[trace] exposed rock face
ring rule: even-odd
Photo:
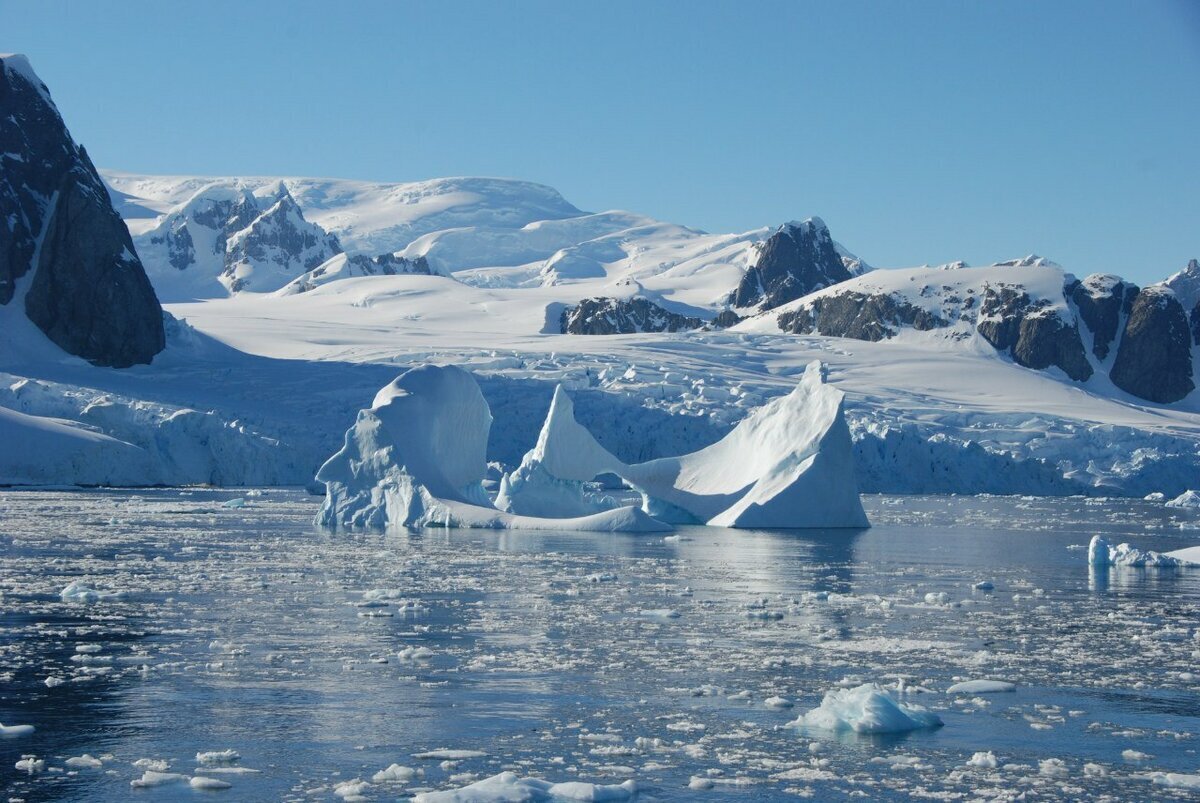
[[[712,327],[718,329],[724,329],[735,325],[743,320],[743,318],[731,310],[726,309],[716,315],[711,323]]]
[[[849,292],[812,299],[811,304],[779,315],[778,324],[783,331],[798,334],[818,334],[872,341],[878,341],[895,336],[900,326],[910,326],[919,330],[927,330],[948,326],[948,321],[891,294],[868,294]]]
[[[700,328],[705,324],[701,319],[673,313],[644,298],[619,299],[603,297],[580,300],[578,305],[564,310],[561,317],[561,332],[567,334],[590,335],[603,335],[645,332],[672,332]]]
[[[989,285],[985,288],[977,330],[988,342],[1000,351],[1008,351],[1015,362],[1028,368],[1041,369],[1056,365],[1075,381],[1084,381],[1092,376],[1093,370],[1085,355],[1078,328],[1065,320],[1043,300],[1035,302],[1020,288],[1009,286],[994,287]]]
[[[246,227],[229,237],[225,257],[226,266],[221,280],[233,294],[244,289],[259,266],[273,266],[284,272],[289,272],[297,266],[303,271],[311,270],[342,251],[336,236],[307,221],[296,202],[281,182],[276,202],[263,212]],[[276,289],[268,286],[261,289]]]
[[[814,218],[800,223],[785,224],[761,245],[756,263],[746,273],[731,298],[733,307],[742,308],[756,306],[763,310],[771,309],[837,283],[850,279],[852,275],[840,255],[827,227],[820,219]]]
[[[109,195],[85,150],[73,141],[48,93],[23,56],[0,56],[0,201],[0,304],[13,301],[19,279],[34,269],[24,301],[26,315],[59,347],[98,365],[120,367],[149,362],[165,345],[162,309],[134,249],[127,228],[112,206]]]
[[[1101,360],[1106,358],[1112,345],[1120,330],[1123,318],[1128,315],[1138,291],[1138,287],[1115,276],[1102,274],[1092,274],[1081,281],[1067,283],[1065,293],[1074,303],[1083,322],[1093,335],[1093,353]]]
[[[1185,398],[1195,387],[1192,376],[1192,335],[1183,307],[1172,290],[1162,285],[1144,288],[1134,299],[1110,375],[1115,385],[1135,396],[1159,403],[1170,403]]]

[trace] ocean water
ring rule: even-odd
[[[864,497],[874,527],[863,531],[743,531],[687,527],[670,536],[432,530],[420,533],[328,534],[310,526],[320,500],[294,490],[130,490],[0,492],[0,723],[35,725],[34,734],[0,739],[0,788],[4,799],[125,801],[131,799],[398,800],[426,789],[453,789],[504,771],[553,781],[636,782],[639,800],[972,800],[1185,799],[1197,792],[1165,785],[1200,771],[1200,570],[1088,570],[1085,545],[1093,534],[1160,551],[1200,543],[1200,515],[1144,501],[989,497]],[[944,726],[901,734],[812,731],[790,724],[831,691],[874,682],[937,714]],[[951,684],[974,678],[1015,682],[1013,693],[947,694]],[[130,785],[154,767],[186,779],[143,790]],[[196,774],[226,781],[227,791],[195,792],[185,781]],[[393,762],[415,771],[408,780],[371,780]],[[200,766],[197,752],[235,750],[239,759]],[[60,596],[72,582],[107,597],[88,601]],[[973,754],[989,750],[998,767],[969,766]],[[15,768],[27,754],[45,763],[37,773]],[[66,764],[85,753],[100,760],[97,768]]]

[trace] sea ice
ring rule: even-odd
[[[84,754],[80,756],[67,758],[64,763],[66,766],[74,768],[97,768],[102,766],[102,761],[89,754]]]
[[[24,736],[31,734],[35,731],[35,727],[27,724],[15,725],[11,725],[7,726],[0,723],[0,738],[14,738]]]
[[[231,764],[239,761],[241,757],[239,753],[232,749],[227,749],[219,751],[198,752],[195,757],[196,763],[205,766],[217,766]]]
[[[194,789],[212,791],[228,789],[232,787],[232,784],[218,779],[198,775],[191,778],[189,782],[190,787]]]
[[[417,771],[412,768],[393,763],[384,770],[375,773],[372,777],[371,781],[375,783],[392,782],[406,782],[411,780],[417,775]]]
[[[1193,490],[1187,490],[1178,496],[1165,503],[1166,507],[1189,509],[1200,509],[1200,492]]]
[[[189,781],[188,776],[178,773],[157,771],[153,770],[145,770],[141,778],[131,781],[130,785],[135,788],[147,788],[170,785]]]
[[[847,689],[839,689],[827,692],[820,706],[788,724],[793,727],[834,731],[853,731],[857,733],[895,733],[942,726],[943,722],[939,717],[921,706],[900,701],[876,684],[870,683]]]
[[[60,592],[60,596],[63,601],[93,602],[123,598],[123,592],[108,592],[95,589],[89,587],[79,581],[73,581]]]
[[[414,803],[536,803],[554,801],[623,801],[633,799],[637,792],[637,784],[631,780],[615,785],[603,785],[581,782],[551,783],[537,778],[521,778],[512,772],[504,772],[457,789],[417,794],[413,799]]]

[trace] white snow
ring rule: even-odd
[[[1185,509],[1193,509],[1200,510],[1200,492],[1192,490],[1187,490],[1178,496],[1165,503],[1166,507]]]
[[[851,731],[862,734],[895,733],[942,726],[942,721],[937,715],[918,705],[902,701],[876,684],[863,684],[853,688],[837,689],[827,692],[821,704],[790,723],[792,727],[831,731]]]

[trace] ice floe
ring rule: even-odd
[[[982,679],[959,682],[947,688],[947,694],[984,694],[1014,692],[1016,688],[1016,684],[1004,681]]]
[[[582,801],[623,801],[633,799],[637,793],[637,783],[631,780],[616,785],[602,785],[576,781],[559,783],[553,783],[535,778],[521,778],[513,772],[504,772],[457,789],[419,793],[413,799],[415,803],[525,803]]]
[[[1092,568],[1112,567],[1155,567],[1164,568],[1200,565],[1200,547],[1189,548],[1163,553],[1136,548],[1125,542],[1113,547],[1103,538],[1097,535],[1092,538],[1088,548],[1088,563]]]
[[[942,726],[943,722],[939,717],[922,706],[902,701],[876,684],[863,684],[853,688],[828,691],[820,706],[807,712],[789,724],[793,727],[831,731],[851,731],[862,734],[895,733]]]

